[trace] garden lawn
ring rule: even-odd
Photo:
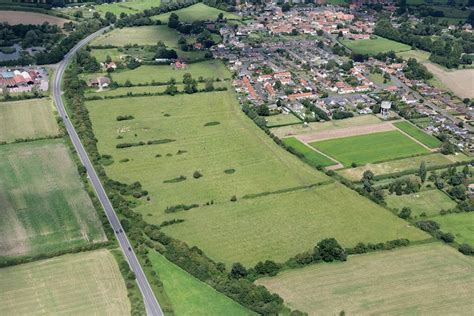
[[[444,193],[438,190],[434,189],[432,190],[423,191],[407,195],[398,196],[395,194],[390,195],[385,198],[388,207],[400,210],[404,207],[409,207],[412,211],[411,216],[418,216],[422,213],[424,213],[428,216],[437,216],[442,209],[446,210],[456,208],[456,203]]]
[[[372,163],[419,155],[429,153],[429,151],[406,136],[398,131],[390,131],[388,132],[382,132],[365,135],[354,136],[315,142],[311,143],[310,145],[339,161],[347,167],[353,163],[360,164]]]
[[[391,51],[398,52],[411,50],[411,47],[405,44],[401,43],[378,36],[374,39],[362,40],[356,40],[342,39],[341,43],[350,49],[355,53],[361,54],[376,55],[376,54]]]
[[[305,158],[315,166],[320,166],[324,167],[334,165],[337,163],[332,160],[317,152],[300,141],[294,137],[289,137],[282,140],[284,144],[292,148],[299,153],[303,154]]]
[[[291,114],[280,114],[263,117],[266,119],[267,123],[267,127],[270,127],[282,125],[299,124],[303,122],[300,119],[294,115],[290,113]]]
[[[340,185],[308,189],[311,185],[334,182],[333,180],[304,163],[278,146],[250,120],[242,112],[232,91],[186,95],[127,98],[86,102],[94,128],[100,153],[113,155],[115,163],[105,167],[109,177],[127,184],[138,180],[149,193],[149,200],[139,200],[136,209],[148,222],[156,224],[176,218],[184,218],[185,222],[163,228],[171,235],[198,246],[214,259],[229,264],[237,260],[249,265],[268,258],[280,261],[312,247],[322,238],[336,236],[347,245],[362,241],[384,241],[405,236],[413,240],[426,239],[427,235],[413,228],[384,209]],[[175,141],[159,144],[117,149],[119,143],[166,139]],[[165,212],[166,208],[182,204],[200,206],[187,211]],[[132,115],[135,119],[126,121],[115,121],[118,115]],[[196,170],[203,176],[197,179],[192,176]],[[229,202],[234,194],[237,202]]]
[[[79,315],[130,315],[130,305],[124,281],[114,258],[108,250],[103,249],[75,254],[71,254],[53,258],[0,269],[0,315],[56,315],[60,314]]]
[[[197,4],[181,9],[166,13],[158,15],[153,17],[154,20],[159,20],[164,24],[168,23],[169,17],[173,12],[178,15],[180,21],[190,23],[194,21],[206,21],[208,20],[215,21],[220,13],[223,13],[225,18],[228,19],[240,20],[241,18],[237,15],[221,10],[206,5],[202,3],[197,3]]]
[[[455,241],[459,243],[467,243],[474,247],[474,213],[471,212],[467,213],[459,213],[440,216],[433,218],[433,220],[440,224],[440,228],[442,232],[448,233],[452,233],[455,237]]]
[[[183,315],[230,315],[234,316],[241,315],[255,315],[255,314],[226,296],[218,292],[210,286],[197,279],[176,265],[172,263],[160,254],[154,251],[150,251],[149,256],[153,269],[158,272],[159,279],[163,284],[164,289],[172,304],[174,315],[178,316]]]
[[[8,102],[0,102],[0,142],[12,142],[20,138],[36,138],[59,135],[58,127],[53,114],[53,105],[49,99],[44,98],[42,99],[37,99]]]
[[[138,84],[151,83],[153,80],[162,83],[168,82],[172,78],[176,79],[177,82],[182,82],[184,73],[190,73],[196,81],[199,77],[207,78],[222,79],[230,78],[231,76],[230,72],[224,66],[221,61],[215,60],[210,61],[205,61],[188,65],[188,68],[183,70],[175,70],[171,65],[144,65],[132,70],[120,72],[116,72],[112,74],[112,79],[117,82],[123,84],[126,80],[130,80],[134,84]]]
[[[285,271],[272,278],[259,279],[256,283],[265,285],[271,291],[280,295],[291,308],[307,312],[311,315],[336,315],[343,311],[348,315],[464,315],[471,314],[474,307],[472,297],[474,290],[474,262],[471,258],[464,256],[455,249],[439,243],[431,243],[394,250],[354,256],[350,256],[347,262],[332,264],[319,264],[300,269]]]
[[[0,146],[0,210],[0,256],[8,256],[35,255],[63,250],[76,246],[82,246],[91,243],[106,240],[101,223],[77,173],[77,167],[73,162],[65,145],[59,140],[50,140]]]
[[[409,122],[405,121],[403,122],[398,122],[394,123],[394,127],[395,126],[401,130],[422,143],[428,147],[433,149],[438,147],[441,145],[441,141],[435,137],[424,132],[414,125]]]

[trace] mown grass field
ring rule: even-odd
[[[315,166],[324,166],[322,167],[330,166],[336,164],[336,162],[330,159],[310,148],[306,145],[294,137],[289,137],[282,140],[284,144],[293,148],[298,152],[304,155],[307,160],[311,162]]]
[[[319,141],[311,143],[310,145],[341,162],[344,166],[349,167],[353,162],[359,165],[369,163],[379,162],[418,155],[429,153],[429,151],[400,132],[398,131],[391,131],[387,132],[380,132],[371,134],[347,137],[336,139]]]
[[[452,214],[441,216],[442,215],[433,218],[436,222],[440,224],[440,229],[444,232],[449,232],[455,235],[455,241],[459,243],[467,243],[474,247],[474,215],[471,211],[470,213],[466,213]]]
[[[100,221],[89,197],[84,190],[75,165],[72,160],[65,145],[59,140],[5,145],[0,146],[0,210],[0,236],[0,256],[36,255],[42,253],[46,253],[106,240]]]
[[[443,155],[439,153],[433,153],[435,154],[424,155],[379,163],[371,164],[354,168],[348,168],[336,171],[341,175],[350,180],[360,180],[363,174],[367,170],[371,170],[376,175],[389,174],[409,170],[417,171],[422,161],[424,161],[427,167],[452,164],[456,162],[469,160],[469,157],[463,154],[453,155]]]
[[[438,190],[434,189],[432,190],[423,191],[412,194],[398,196],[394,194],[390,195],[385,198],[388,207],[392,208],[396,208],[400,210],[404,207],[410,207],[412,210],[411,216],[418,216],[422,213],[424,213],[428,216],[437,216],[442,209],[446,210],[456,208],[456,203],[445,194]]]
[[[280,125],[289,124],[302,123],[302,122],[299,118],[292,114],[276,114],[278,115],[273,115],[266,117],[265,118],[267,122],[267,127],[271,127]]]
[[[433,149],[438,147],[441,145],[441,141],[435,137],[426,133],[414,125],[409,122],[403,121],[405,122],[397,122],[393,124],[395,126],[401,130],[422,143],[428,147]]]
[[[418,240],[428,238],[425,234],[411,227],[390,213],[341,185],[329,184],[316,188],[307,187],[319,183],[333,181],[277,146],[242,113],[233,93],[229,91],[199,94],[121,99],[86,102],[98,140],[99,150],[102,154],[111,154],[116,162],[105,169],[112,179],[127,183],[139,181],[149,193],[151,201],[142,201],[136,209],[152,224],[175,218],[184,218],[185,222],[163,228],[165,232],[192,245],[197,245],[215,260],[230,264],[236,260],[250,266],[263,259],[285,260],[299,252],[309,249],[320,239],[333,236],[346,245],[353,245],[360,241],[384,241],[402,237]],[[165,144],[116,149],[118,143],[154,140],[160,139],[176,140]],[[180,204],[200,206],[191,210],[166,213],[165,208]],[[134,115],[134,120],[116,121],[117,115]],[[203,177],[196,179],[192,176],[198,170]],[[229,201],[234,194],[237,202]],[[120,163],[125,158],[128,162]],[[212,201],[212,205],[204,205]]]
[[[188,65],[188,69],[176,70],[170,65],[143,65],[133,70],[113,73],[112,78],[113,80],[123,84],[126,80],[130,80],[133,84],[146,83],[151,83],[153,80],[157,82],[166,82],[173,78],[175,78],[178,83],[182,82],[184,73],[190,73],[196,81],[199,77],[207,78],[222,79],[230,78],[231,76],[230,72],[224,66],[221,61],[213,60]]]
[[[130,0],[125,2],[109,3],[110,4],[105,3],[101,5],[96,5],[93,9],[102,13],[111,12],[117,15],[120,15],[120,13],[135,14],[149,8],[154,7],[160,7],[161,1],[159,0]]]
[[[0,314],[7,315],[130,315],[130,305],[123,279],[115,260],[108,250],[97,250],[76,254],[68,255],[0,269]]]
[[[346,315],[469,315],[474,308],[472,297],[474,290],[474,261],[448,246],[437,243],[431,243],[395,250],[349,257],[348,262],[335,264],[321,264],[283,272],[276,277],[262,279],[257,281],[281,296],[289,306],[314,315],[338,315],[343,309]]]
[[[210,286],[197,279],[176,265],[170,262],[160,254],[154,251],[150,251],[149,256],[153,269],[158,272],[159,277],[170,300],[173,307],[174,315],[236,315],[255,315],[255,314],[226,296],[218,292]]]
[[[421,50],[408,50],[410,51],[405,51],[397,53],[396,55],[403,58],[407,60],[410,58],[414,58],[418,60],[416,61],[422,62],[426,62],[429,60],[430,54],[431,53]]]
[[[356,40],[342,39],[341,43],[350,49],[355,53],[363,54],[374,55],[381,52],[386,52],[391,51],[398,52],[411,50],[411,47],[405,44],[401,43],[395,41],[380,37],[376,37],[375,39],[361,40]]]
[[[230,19],[240,20],[241,18],[237,15],[212,7],[206,5],[202,3],[197,3],[197,4],[181,9],[172,12],[179,16],[179,20],[181,21],[190,23],[194,21],[206,21],[208,20],[215,21],[220,13],[223,13],[225,18]],[[154,20],[161,20],[161,22],[166,24],[168,22],[171,12],[166,13],[158,15],[153,17]]]
[[[11,142],[21,138],[35,138],[58,135],[59,130],[53,114],[53,106],[50,100],[46,98],[41,99],[36,99],[11,102],[0,102],[0,142]]]

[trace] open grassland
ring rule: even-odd
[[[21,138],[37,138],[57,135],[59,132],[58,127],[53,114],[53,105],[49,99],[44,98],[42,99],[36,99],[11,102],[0,102],[0,141],[11,142]]]
[[[388,207],[400,210],[404,207],[409,207],[412,211],[411,216],[418,216],[422,213],[424,213],[428,216],[437,216],[442,209],[446,210],[456,208],[456,203],[444,193],[435,189],[432,190],[423,191],[407,195],[398,196],[394,194],[390,195],[385,198]]]
[[[320,166],[324,167],[329,166],[336,164],[336,162],[319,153],[294,137],[289,137],[282,140],[284,144],[291,147],[298,152],[304,155],[305,158],[315,166]]]
[[[118,2],[109,4],[105,3],[101,5],[97,5],[93,8],[97,11],[102,13],[111,12],[119,16],[121,13],[134,14],[153,7],[159,7],[162,1],[158,0],[128,0],[130,1]]]
[[[223,203],[168,216],[167,219],[184,218],[185,222],[163,228],[164,232],[198,247],[211,257],[228,265],[238,261],[247,266],[253,265],[261,260],[268,259],[281,262],[296,254],[313,248],[317,242],[325,238],[334,237],[345,247],[353,247],[360,241],[376,243],[401,238],[416,240],[428,239],[428,236],[385,210],[354,192],[339,184],[334,183],[310,189],[306,189],[255,198]]]
[[[344,263],[315,265],[305,268],[286,271],[273,278],[267,278],[257,281],[274,292],[278,293],[290,307],[298,309],[313,315],[338,315],[343,309],[346,315],[464,315],[471,314],[474,307],[472,296],[474,289],[474,262],[472,258],[466,257],[453,248],[437,243],[432,243],[395,250],[349,257],[348,261]]]
[[[6,315],[130,315],[130,305],[123,279],[113,256],[106,250],[93,251],[70,255],[66,255],[50,259],[0,269],[0,315]]]
[[[447,70],[444,69],[440,66],[430,62],[424,63],[428,70],[432,73],[449,89],[456,95],[461,98],[474,98],[473,80],[474,76],[474,69]]]
[[[348,168],[337,171],[339,174],[352,181],[357,181],[361,179],[363,174],[366,170],[371,170],[376,175],[390,174],[409,170],[417,171],[422,161],[424,161],[427,167],[447,165],[460,161],[468,161],[470,158],[463,154],[453,155],[443,155],[439,153],[435,153],[433,154],[425,155],[389,161],[380,163],[370,164],[354,168]]]
[[[459,243],[467,243],[474,247],[474,213],[470,212],[468,213],[450,214],[448,215],[438,216],[432,220],[434,220],[440,224],[440,228],[443,232],[448,233],[452,233],[455,237],[455,241]]]
[[[429,52],[421,50],[408,50],[410,51],[405,51],[397,53],[396,55],[403,58],[404,59],[408,60],[409,58],[413,58],[417,59],[417,61],[421,62],[425,62],[429,60],[430,54]]]
[[[165,257],[154,251],[150,251],[149,256],[153,269],[157,271],[166,293],[170,300],[173,307],[174,315],[178,316],[183,315],[230,315],[234,316],[243,315],[256,315],[226,296],[218,292],[210,286],[197,279],[176,265],[170,262]]]
[[[324,153],[336,159],[346,166],[350,166],[353,163],[362,164],[378,162],[413,156],[428,153],[429,151],[406,136],[398,131],[389,131],[376,133],[329,140],[325,140],[311,143],[312,146]]]
[[[441,141],[435,137],[424,132],[414,125],[409,122],[405,121],[403,122],[398,122],[394,123],[395,126],[407,134],[414,138],[428,147],[433,149],[438,147],[441,145]]]
[[[157,15],[152,18],[156,20],[160,20],[164,23],[167,23],[171,14],[174,13],[178,15],[180,21],[190,23],[194,21],[204,21],[208,20],[215,21],[220,13],[223,13],[225,18],[230,19],[240,20],[241,18],[237,15],[221,10],[206,5],[202,3],[197,3],[197,4],[181,9],[170,12],[163,14]]]
[[[290,124],[302,123],[302,122],[299,118],[294,115],[290,113],[291,114],[281,114],[273,115],[266,117],[265,118],[267,122],[267,127]]]
[[[42,253],[46,253],[105,240],[105,236],[96,212],[89,197],[84,190],[75,165],[62,141],[39,141],[27,143],[4,145],[0,146],[0,209],[0,236],[0,256],[36,255]]]
[[[167,82],[172,78],[176,79],[177,82],[182,82],[184,73],[190,73],[196,81],[199,77],[207,78],[222,79],[230,78],[231,76],[230,72],[224,66],[221,61],[216,60],[201,62],[188,65],[188,68],[183,70],[175,70],[171,65],[159,65],[153,66],[147,65],[141,66],[133,70],[121,72],[112,73],[112,79],[117,82],[123,84],[126,80],[130,80],[134,84],[147,83],[151,83],[153,80],[157,82]]]
[[[326,122],[314,122],[310,123],[306,126],[302,125],[295,125],[280,127],[272,128],[272,132],[280,138],[291,136],[309,134],[317,132],[345,128],[361,126],[375,124],[383,122],[374,115],[364,115],[362,116],[358,116],[342,120],[333,120]]]
[[[39,13],[23,11],[14,11],[0,10],[0,22],[5,22],[11,25],[24,24],[42,24],[47,21],[50,24],[58,25],[59,27],[63,27],[64,23],[69,22],[69,20],[50,15]]]
[[[395,52],[407,51],[411,49],[408,45],[391,40],[385,38],[379,37],[374,38],[376,39],[360,40],[353,40],[345,39],[341,40],[341,43],[350,49],[355,53],[373,55],[382,52],[394,51]]]
[[[426,239],[427,236],[366,199],[340,185],[324,185],[318,188],[307,188],[313,184],[333,181],[277,146],[242,113],[233,93],[229,91],[200,94],[92,101],[87,102],[101,154],[111,154],[116,162],[105,169],[112,179],[127,183],[139,181],[149,193],[151,201],[142,201],[137,209],[151,224],[182,217],[185,222],[163,228],[168,234],[198,246],[214,259],[229,264],[237,260],[249,266],[263,259],[285,260],[289,257],[312,247],[322,238],[333,236],[348,246],[361,241],[383,241],[404,237],[414,240]],[[175,140],[167,143],[120,149],[115,148],[117,143],[160,140]],[[165,208],[181,204],[200,206],[187,211],[166,213]],[[135,119],[127,121],[115,121],[118,115],[132,115]],[[198,170],[203,176],[195,180],[192,174]],[[229,202],[234,194],[237,202]],[[212,201],[212,205],[203,205]]]

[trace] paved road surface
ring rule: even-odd
[[[65,107],[61,98],[61,80],[67,65],[78,49],[85,45],[90,41],[101,34],[106,28],[92,34],[78,43],[65,57],[58,65],[53,84],[53,88],[54,100],[60,115],[63,119],[68,133],[75,148],[83,164],[87,168],[87,173],[101,203],[103,207],[121,248],[132,270],[136,276],[136,280],[143,296],[147,314],[153,316],[162,316],[163,313],[159,304],[141,267],[130,243],[110,202],[93,166],[75,130],[66,113]]]

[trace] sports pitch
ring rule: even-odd
[[[56,251],[106,240],[100,221],[88,195],[85,191],[77,173],[77,168],[73,162],[65,145],[59,140],[53,141],[39,141],[26,143],[5,145],[0,146],[0,207],[2,211],[0,215],[0,255],[6,256],[34,255]]]
[[[56,136],[59,132],[58,127],[53,114],[53,106],[50,100],[46,98],[41,99],[37,99],[8,102],[0,102],[0,141],[11,142],[21,138],[37,138],[49,136]]]
[[[360,165],[362,164],[380,162],[390,160],[425,154],[430,152],[428,150],[406,136],[399,131],[389,131],[387,132],[380,132],[371,134],[347,137],[335,139],[314,142],[310,144],[312,146],[342,163],[344,166],[349,167],[353,163]]]
[[[472,296],[474,289],[474,261],[448,246],[437,243],[431,243],[396,250],[348,257],[348,262],[333,264],[319,264],[303,268],[283,272],[276,277],[262,279],[257,282],[266,286],[269,290],[279,294],[289,306],[307,312],[311,315],[336,315],[343,311],[348,315],[464,315],[471,314],[474,307]]]
[[[106,249],[69,255],[68,255],[0,269],[0,315],[6,315],[130,315],[130,305],[123,279],[113,256]]]

